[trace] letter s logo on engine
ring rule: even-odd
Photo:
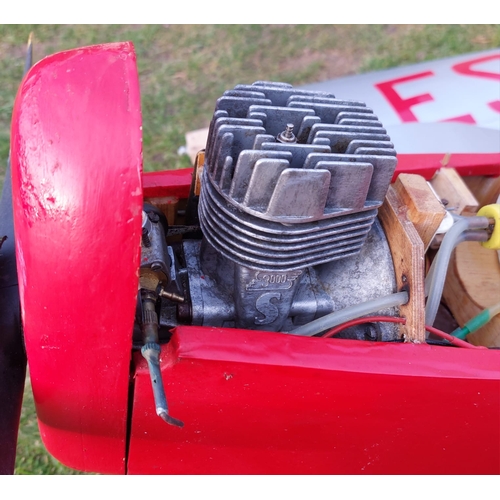
[[[257,311],[261,313],[265,317],[261,319],[255,317],[255,324],[260,325],[265,325],[270,324],[276,320],[279,316],[279,312],[277,306],[275,305],[277,301],[281,300],[281,293],[275,292],[268,292],[259,296],[256,301],[256,306]],[[276,299],[273,304],[271,301],[272,299]]]

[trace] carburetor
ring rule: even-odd
[[[210,126],[202,170],[195,173],[202,181],[199,197],[192,193],[187,211],[196,214],[190,224],[199,223],[202,238],[184,236],[182,243],[157,253],[170,256],[163,265],[156,263],[157,272],[171,270],[168,279],[158,278],[163,294],[159,323],[168,329],[179,323],[286,332],[331,312],[394,292],[396,288],[392,259],[383,231],[377,219],[377,209],[382,204],[397,163],[396,153],[385,130],[371,109],[361,102],[337,99],[333,94],[295,89],[286,83],[257,82],[251,85],[238,85],[218,99]],[[376,340],[392,340],[398,335],[395,325],[371,325],[344,330],[343,336]],[[151,283],[151,265],[143,262],[141,280]],[[384,314],[396,315],[398,311],[391,309]],[[152,251],[145,249],[143,239],[143,256]],[[174,307],[183,314],[172,314]]]

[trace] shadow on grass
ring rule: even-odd
[[[26,379],[17,448],[17,453],[15,471],[15,475],[85,475],[86,473],[74,470],[64,466],[47,452],[40,437],[29,375]]]

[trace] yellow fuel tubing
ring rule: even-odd
[[[491,204],[483,207],[478,211],[477,215],[490,218],[494,220],[494,226],[493,231],[489,239],[485,242],[480,243],[485,247],[489,249],[500,250],[500,204]]]

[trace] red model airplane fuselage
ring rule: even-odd
[[[41,435],[48,450],[63,463],[76,469],[106,473],[167,474],[500,474],[500,350],[464,349],[432,345],[298,337],[275,332],[196,326],[178,326],[161,351],[161,374],[172,414],[184,422],[184,429],[166,425],[155,413],[148,364],[132,346],[141,244],[141,214],[144,198],[165,197],[188,198],[191,182],[191,170],[143,174],[139,83],[132,43],[113,43],[64,52],[42,60],[26,75],[15,102],[12,130],[12,176],[19,284],[25,342]],[[477,175],[499,173],[500,155],[489,153],[478,160],[474,155],[457,156],[458,167]],[[432,175],[446,151],[429,155],[399,155],[399,169]]]

